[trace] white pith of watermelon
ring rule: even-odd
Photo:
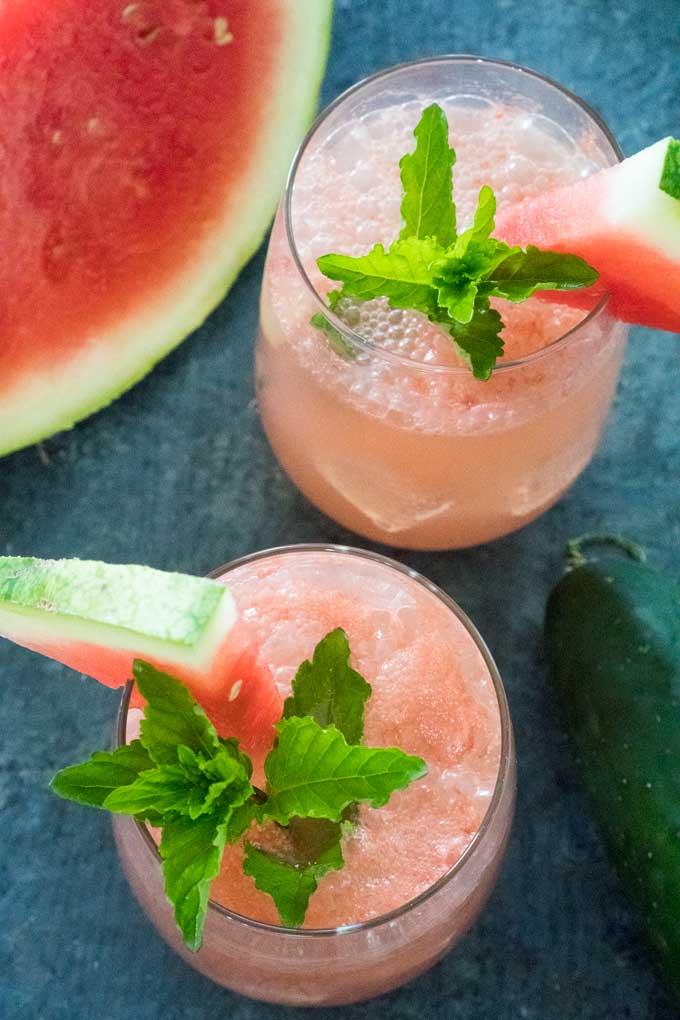
[[[260,243],[273,212],[292,154],[312,116],[328,44],[332,0],[200,0],[139,0],[135,3],[86,0],[24,0],[0,7],[3,173],[0,182],[0,455],[70,426],[120,395],[207,317]]]
[[[565,292],[544,292],[541,297],[589,309],[602,295],[609,294],[609,313],[623,321],[680,333],[680,201],[661,190],[659,185],[671,138],[666,138],[617,164],[578,181],[501,210],[497,218],[496,235],[512,244],[533,244],[543,248],[574,253],[586,259],[600,274],[599,282],[585,290]]]
[[[246,747],[255,748],[271,743],[273,725],[281,716],[282,700],[269,669],[250,640],[228,589],[218,581],[133,565],[114,565],[91,561],[0,557],[0,635],[90,676],[109,687],[122,687],[132,676],[132,660],[140,657],[184,682],[209,715],[221,735],[238,737]],[[135,696],[133,704],[142,704]]]

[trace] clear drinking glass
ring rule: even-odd
[[[458,156],[453,181],[493,182],[500,204],[620,161],[621,151],[605,123],[581,100],[547,78],[519,66],[467,56],[451,56],[404,65],[382,72],[351,88],[322,113],[297,153],[273,230],[263,280],[257,352],[257,394],[264,428],[281,466],[310,501],[342,525],[370,539],[401,547],[431,549],[457,548],[484,542],[522,527],[553,504],[590,461],[614,396],[627,329],[608,315],[606,297],[587,314],[536,299],[508,310],[523,338],[522,355],[498,366],[489,382],[478,381],[452,357],[427,355],[426,361],[374,342],[360,323],[352,327],[328,310],[323,296],[333,285],[316,269],[315,258],[330,251],[361,255],[375,242],[389,243],[398,233],[399,176],[394,153],[384,159],[385,110],[402,107],[409,115],[399,129],[400,153],[413,146],[412,130],[425,104],[436,100],[446,107]],[[506,121],[517,115],[501,172],[484,151],[500,109]],[[326,335],[309,323],[320,312],[339,330],[333,351]],[[543,346],[530,317],[549,314],[556,316]],[[328,168],[339,168],[349,190],[327,184]],[[390,185],[380,202],[370,197],[384,180]],[[473,146],[472,137],[486,117],[490,126]],[[388,204],[393,223],[387,231],[383,210]],[[365,153],[375,154],[374,170],[366,167]]]
[[[430,594],[437,613],[454,624],[491,682],[497,703],[500,738],[497,774],[487,808],[476,834],[458,862],[421,894],[388,913],[357,924],[334,928],[289,929],[242,916],[210,900],[202,948],[195,954],[184,948],[164,893],[160,859],[155,842],[147,828],[128,816],[115,815],[113,825],[122,865],[136,897],[163,938],[189,964],[214,981],[252,998],[290,1005],[336,1005],[376,996],[409,980],[431,966],[457,942],[477,918],[495,882],[509,836],[515,797],[515,764],[513,735],[507,702],[499,674],[488,649],[472,623],[449,596],[415,572],[382,556],[336,546],[294,546],[255,554],[215,570],[211,575],[228,583],[235,570],[271,557],[297,557],[312,554],[333,557],[332,570],[365,570],[376,564],[388,569],[390,582],[411,586]],[[122,699],[114,734],[115,747],[127,741],[129,688]]]

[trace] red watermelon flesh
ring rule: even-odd
[[[680,200],[659,186],[675,142],[667,138],[612,167],[569,185],[542,194],[499,211],[495,235],[512,244],[534,244],[541,248],[574,253],[586,259],[601,275],[594,287],[578,291],[541,293],[542,298],[589,309],[604,295],[609,295],[608,310],[615,317],[628,322],[680,333]]]
[[[0,441],[0,454],[66,426],[115,397],[206,317],[260,241],[270,217],[291,156],[311,113],[325,56],[330,0],[85,0],[13,0],[0,6]]]
[[[56,660],[113,688],[122,687],[132,676],[133,661],[139,657],[184,682],[212,720],[221,736],[238,738],[246,748],[261,749],[272,745],[273,725],[282,717],[282,700],[271,673],[238,613],[231,593],[218,581],[143,567],[74,560],[45,560],[17,557],[0,557],[0,634],[25,647]],[[134,693],[132,704],[140,708],[143,703]]]
[[[215,726],[220,736],[238,738],[245,749],[264,751],[271,746],[274,736],[272,727],[281,719],[283,708],[283,700],[276,686],[270,669],[258,649],[250,639],[242,623],[237,622],[208,670],[200,673],[180,670],[174,663],[152,662],[156,667],[182,680],[193,693]],[[129,706],[144,709],[145,702],[135,686]]]

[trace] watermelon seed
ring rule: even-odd
[[[86,124],[86,130],[91,135],[101,135],[105,133],[101,119],[97,117],[91,117]]]
[[[140,30],[137,34],[137,37],[141,43],[145,45],[153,42],[157,38],[161,31],[161,26],[155,26]]]
[[[122,20],[126,21],[138,10],[139,4],[135,3],[131,3],[126,6],[123,10],[121,16]]]
[[[216,17],[214,20],[214,40],[217,46],[223,46],[228,44],[233,41],[233,35],[229,30],[227,17]]]
[[[238,696],[241,690],[243,684],[243,680],[237,680],[233,685],[230,691],[228,698],[229,702],[233,702]]]

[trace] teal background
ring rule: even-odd
[[[432,1018],[440,1020],[669,1020],[678,1015],[655,976],[635,917],[608,865],[573,771],[573,759],[546,680],[540,635],[546,595],[559,574],[565,539],[588,529],[624,530],[648,546],[653,562],[680,575],[680,413],[678,337],[634,329],[615,407],[599,454],[567,496],[542,519],[509,538],[469,551],[446,554],[398,553],[399,558],[431,577],[459,601],[484,633],[504,677],[517,730],[520,792],[515,830],[502,878],[480,923],[457,949],[424,978],[382,1000],[337,1011],[349,1020]],[[127,395],[77,428],[0,461],[0,552],[131,561],[199,573],[242,553],[285,542],[330,541],[365,544],[312,509],[279,471],[259,426],[253,391],[252,358],[263,250],[245,269],[227,299],[200,330]],[[138,908],[119,869],[107,816],[58,801],[46,789],[53,772],[109,742],[117,696],[19,648],[0,647],[1,699],[0,736],[0,1016],[8,1020],[213,1020],[281,1020],[322,1015],[253,1003],[220,989],[192,972],[166,949]],[[680,134],[680,10],[675,0],[652,3],[635,0],[478,0],[474,4],[451,0],[337,0],[332,47],[322,96],[324,103],[362,76],[394,62],[443,52],[471,52],[520,62],[553,76],[600,109],[628,154],[668,133]]]

